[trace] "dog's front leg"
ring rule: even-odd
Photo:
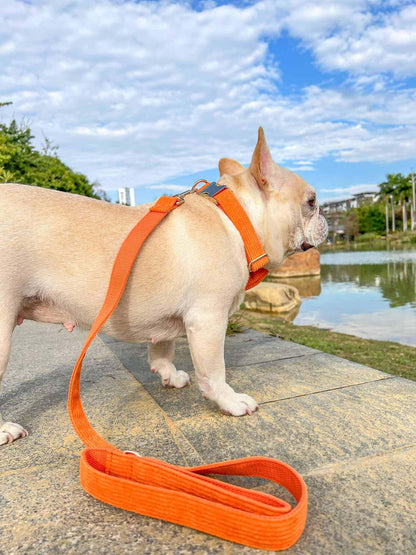
[[[149,344],[148,351],[148,359],[152,372],[157,373],[160,375],[163,386],[169,388],[181,388],[190,384],[190,379],[187,373],[176,369],[173,363],[174,347],[174,340],[169,341],[163,341]]]
[[[192,315],[188,315],[185,324],[193,362],[199,387],[205,397],[216,402],[224,413],[239,416],[253,413],[258,407],[257,402],[248,395],[237,393],[226,383],[226,377],[224,355],[224,344],[228,319],[228,313],[214,313],[210,307],[202,307],[198,310],[193,310]]]

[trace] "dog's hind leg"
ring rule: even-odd
[[[13,330],[16,324],[18,314],[17,307],[15,311],[12,306],[1,297],[0,298],[0,384],[8,363],[10,355],[12,335]],[[0,427],[0,445],[10,443],[16,439],[29,435],[25,429],[17,423],[7,422]]]
[[[173,363],[174,349],[174,340],[169,341],[163,341],[149,344],[148,351],[148,359],[152,372],[157,373],[160,375],[163,386],[169,388],[181,388],[191,383],[187,373],[176,369]]]

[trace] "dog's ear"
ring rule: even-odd
[[[238,174],[246,170],[246,168],[236,161],[228,158],[222,158],[219,162],[218,167],[219,165],[219,170],[220,176],[227,174],[233,176]]]
[[[264,132],[262,127],[259,127],[257,144],[255,148],[249,169],[252,174],[256,179],[257,182],[262,189],[268,189],[268,180],[271,175],[273,166],[273,162],[266,140]]]

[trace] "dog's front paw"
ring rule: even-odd
[[[18,424],[10,422],[7,422],[0,427],[0,445],[2,445],[13,442],[16,439],[25,437],[29,434],[23,427]]]
[[[243,416],[247,414],[250,415],[258,409],[259,407],[256,401],[251,397],[245,394],[240,394],[233,391],[227,393],[220,397],[217,401],[223,413],[234,416]]]

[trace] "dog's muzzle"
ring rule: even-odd
[[[317,213],[316,217],[310,220],[304,229],[304,236],[305,240],[300,247],[302,251],[306,251],[312,247],[316,247],[323,242],[324,242],[327,237],[328,231],[328,226],[326,221],[324,217]]]

